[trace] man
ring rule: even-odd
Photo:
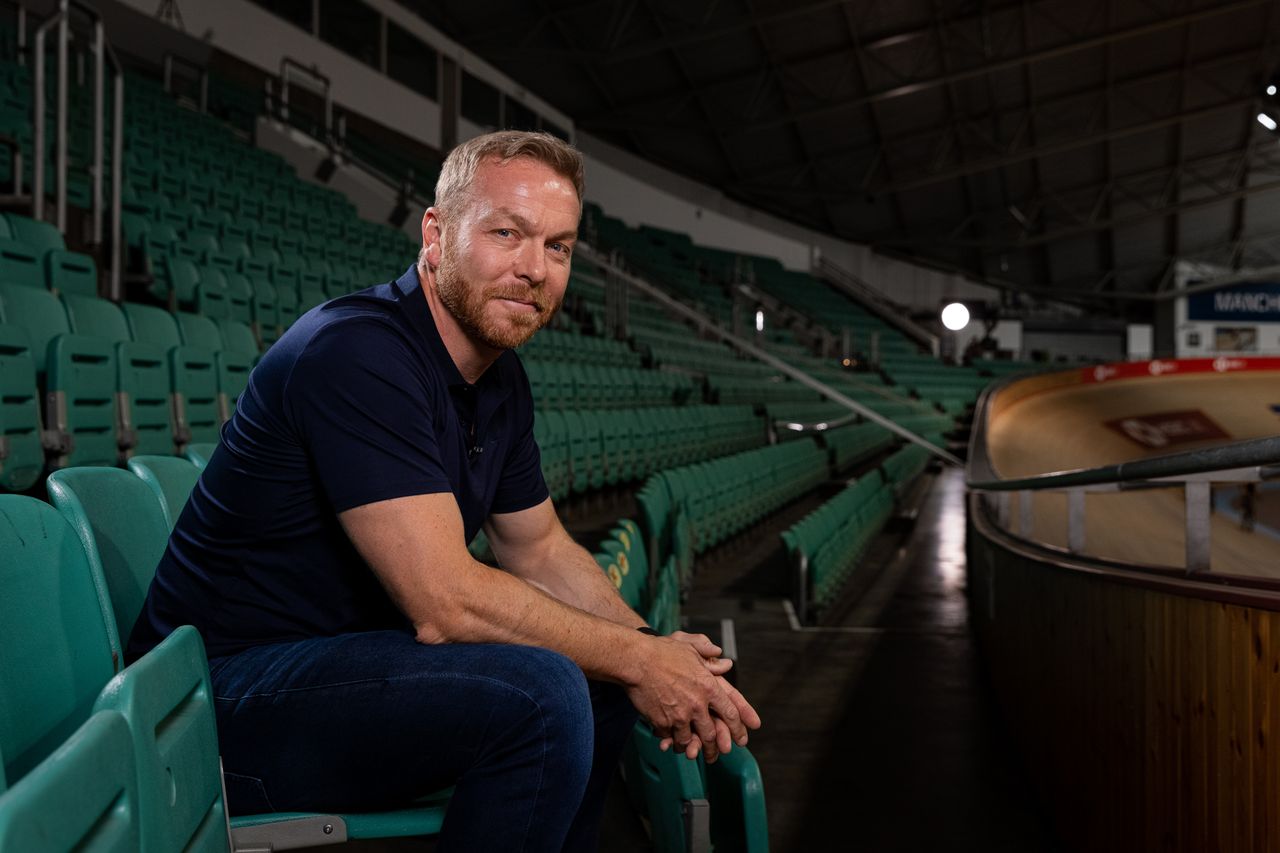
[[[332,301],[301,318],[262,359],[176,527],[130,641],[130,656],[138,657],[180,624],[195,624],[208,650],[231,811],[390,809],[454,784],[441,846],[452,851],[594,849],[605,789],[637,710],[665,740],[712,761],[760,723],[753,709],[722,677],[729,665],[703,635],[650,636],[592,559],[560,526],[541,475],[528,382],[513,349],[549,321],[564,299],[581,206],[582,166],[578,152],[548,135],[511,132],[474,139],[450,153],[423,221],[420,262],[397,281]],[[475,563],[465,547],[483,524],[503,572]]]

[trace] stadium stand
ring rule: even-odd
[[[49,224],[12,213],[0,218],[0,489],[0,510],[11,523],[0,534],[0,556],[13,614],[1,620],[0,669],[9,708],[40,706],[40,713],[0,715],[0,749],[9,791],[0,797],[0,851],[18,850],[45,821],[57,823],[68,848],[104,830],[99,817],[114,802],[112,850],[226,849],[207,671],[198,635],[187,629],[135,664],[122,669],[123,648],[162,548],[258,359],[303,312],[400,271],[417,253],[404,232],[359,218],[350,199],[298,177],[282,158],[250,145],[239,131],[258,114],[256,97],[215,78],[214,102],[224,105],[226,122],[178,103],[144,72],[130,72],[125,110],[122,225],[127,253],[125,300],[106,300],[97,263]],[[625,323],[610,316],[609,269],[577,260],[564,312],[521,351],[537,404],[535,431],[551,496],[562,502],[616,488],[634,489],[639,521],[621,520],[597,548],[597,560],[627,601],[663,633],[677,630],[698,556],[856,466],[876,466],[782,536],[789,553],[808,567],[815,605],[832,601],[905,489],[923,471],[928,454],[773,369],[704,334],[637,292],[628,296]],[[835,334],[848,327],[867,354],[856,372],[817,352],[792,329],[774,329],[755,343],[904,428],[938,443],[991,378],[977,369],[947,367],[833,287],[773,260],[698,246],[686,235],[647,226],[632,228],[588,203],[583,228],[596,248],[727,330],[735,326],[734,285],[745,279]],[[626,776],[636,809],[649,821],[657,850],[767,849],[763,785],[750,750],[738,749],[711,766],[660,752],[653,731],[640,724],[626,753]],[[341,816],[350,838],[436,833],[444,798],[396,813]],[[9,60],[0,63],[5,115],[31,111],[31,70]],[[315,832],[317,815],[265,815],[232,820],[241,839],[268,837],[289,820],[298,832]],[[72,160],[89,160],[88,86],[72,85]],[[156,724],[177,714],[190,721],[177,754],[155,738]],[[177,805],[162,804],[163,781],[173,768]],[[76,181],[70,203],[86,207],[88,187]],[[77,784],[85,796],[47,811]],[[30,542],[17,532],[37,525],[49,536]],[[32,157],[30,134],[19,134],[24,156]],[[19,661],[42,660],[42,676]],[[34,497],[47,493],[61,516]]]

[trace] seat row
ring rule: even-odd
[[[636,481],[663,467],[761,445],[765,438],[762,420],[747,407],[709,406],[704,405],[644,407],[618,411],[560,410],[539,407],[535,412],[534,433],[542,455],[542,470],[554,500],[606,486]]]
[[[623,753],[624,776],[633,802],[649,824],[654,850],[684,853],[709,840],[711,849],[763,853],[768,847],[767,816],[763,787],[758,765],[747,747],[737,747],[710,766],[701,759],[692,762],[674,750],[662,751],[649,723],[639,720]],[[624,601],[662,635],[681,629],[678,571],[673,555],[651,573],[640,529],[633,520],[621,519],[597,548],[596,560],[618,590]]]
[[[176,457],[137,457],[130,469],[72,468],[51,474],[48,488],[57,510],[33,498],[0,494],[0,576],[8,593],[0,603],[0,624],[5,624],[5,643],[0,644],[0,704],[7,712],[0,730],[0,792],[0,842],[1,853],[103,850],[137,853],[226,853],[232,840],[235,850],[288,849],[288,845],[312,846],[346,839],[435,834],[442,824],[446,797],[422,801],[414,808],[371,814],[270,814],[232,818],[229,838],[208,669],[199,634],[188,625],[177,630],[153,651],[122,670],[124,638],[129,636],[175,517],[197,479],[196,467]]]
[[[649,544],[651,564],[661,555],[675,554],[680,571],[681,589],[686,589],[692,574],[694,556],[719,543],[826,481],[830,474],[826,454],[811,438],[754,449],[688,465],[666,468],[651,476],[635,496],[651,540]]]
[[[541,407],[587,407],[610,408],[665,405],[682,402],[694,395],[694,385],[691,377],[685,374],[632,367],[607,367],[581,361],[563,362],[528,359],[524,363],[534,398]]]
[[[174,316],[154,307],[126,303],[123,309],[105,300],[64,294],[60,299],[45,291],[0,283],[0,475],[0,487],[14,492],[33,488],[45,469],[79,465],[114,465],[134,454],[170,454],[192,442],[217,442],[220,425],[230,417],[257,357],[256,341],[248,327],[229,321],[218,323],[197,315]]]
[[[888,521],[904,491],[911,486],[929,464],[929,453],[923,448],[912,443],[899,449],[889,456],[876,468],[857,480],[781,534],[782,541],[796,577],[796,589],[803,587],[805,593],[796,603],[801,619],[810,620],[817,610],[834,600],[862,561],[871,542]]]

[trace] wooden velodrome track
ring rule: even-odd
[[[1155,362],[1155,371],[1146,369],[1148,363],[1071,371],[1022,380],[1001,390],[992,404],[987,435],[991,464],[1000,477],[1009,478],[1109,464],[1201,448],[1225,442],[1280,435],[1280,373],[1280,359],[1236,359],[1223,373],[1211,369],[1209,360]],[[1086,499],[1086,535],[1084,553],[1122,562],[1180,568],[1185,566],[1184,538],[1185,504],[1181,489],[1161,489],[1120,494],[1089,494]],[[1211,571],[1229,574],[1280,577],[1280,541],[1268,533],[1243,531],[1237,521],[1213,514]],[[1227,437],[1172,443],[1160,448],[1149,447],[1107,424],[1134,418],[1144,424],[1192,411],[1220,427]],[[1065,548],[1067,540],[1067,507],[1065,494],[1035,494],[1030,533],[1019,531],[1018,500],[1014,499],[1011,529],[1027,538]]]

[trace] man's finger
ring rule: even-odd
[[[722,653],[722,648],[714,643],[705,634],[691,634],[680,630],[669,635],[674,639],[690,644],[699,654],[706,658],[719,657]]]
[[[743,720],[737,703],[725,688],[733,689],[722,679],[718,679],[722,688],[711,701],[710,705],[711,709],[727,726],[731,734],[733,742],[744,746],[747,741],[747,728]]]
[[[720,679],[722,688],[736,708],[743,723],[747,729],[755,730],[760,728],[762,724],[760,716],[745,698],[734,686],[724,679]],[[735,741],[744,746],[746,740],[738,741],[735,736]]]
[[[704,665],[708,671],[717,676],[724,676],[733,666],[733,660],[725,658],[708,658],[704,660]]]

